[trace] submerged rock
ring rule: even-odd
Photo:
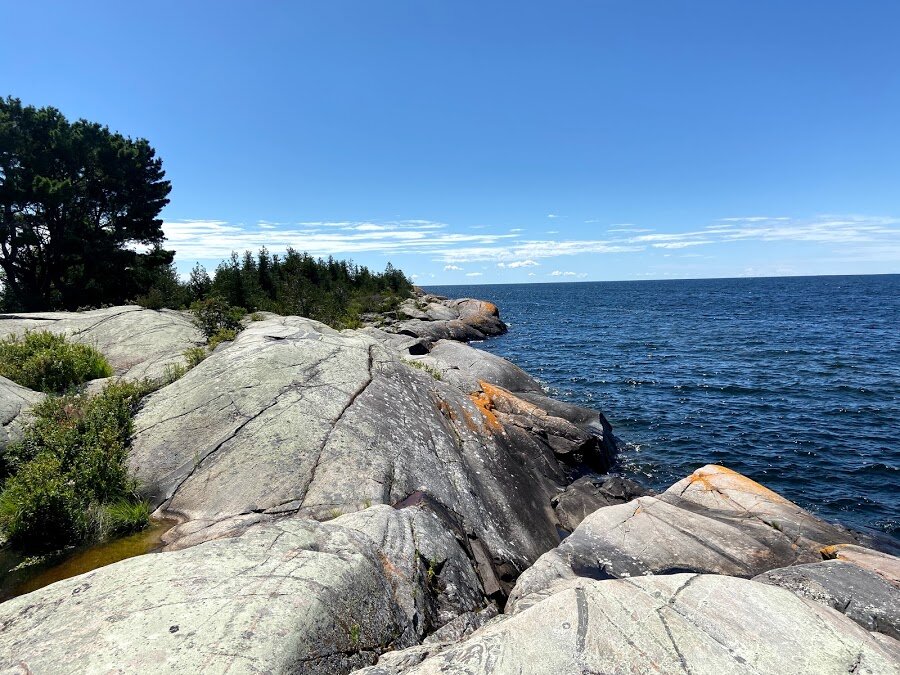
[[[128,379],[159,378],[165,375],[168,366],[186,364],[183,354],[189,348],[205,343],[205,339],[186,313],[170,310],[151,310],[136,306],[120,306],[82,312],[60,312],[5,314],[0,315],[0,337],[32,331],[44,330],[67,336],[71,340],[97,348],[107,359],[117,375]]]
[[[417,661],[419,647],[389,656],[361,672],[367,675],[486,674],[600,673],[617,674],[652,672],[669,674],[776,673],[819,675],[854,673],[898,673],[898,664],[890,647],[839,613],[777,587],[736,578],[711,575],[679,574],[604,581],[577,579],[563,583],[549,598],[501,621],[489,624],[463,641]]]

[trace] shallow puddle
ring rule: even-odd
[[[173,520],[154,520],[145,530],[116,539],[85,547],[76,548],[47,556],[37,562],[27,564],[27,559],[19,553],[5,549],[0,551],[0,602],[38,589],[60,580],[75,576],[124,559],[152,552],[162,547],[162,535],[177,523]]]

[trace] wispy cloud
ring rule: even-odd
[[[632,226],[616,225],[618,226],[613,226],[607,229],[607,233],[636,233],[650,232],[654,231],[650,228],[644,228]]]
[[[470,272],[465,274],[466,277],[478,277],[483,276],[483,272]]]
[[[752,216],[748,217],[732,217],[719,219],[722,222],[742,222],[749,223],[773,221],[787,221],[792,220],[788,217],[780,217],[758,216]]]
[[[448,224],[426,220],[382,221],[308,221],[281,225],[263,221],[252,225],[230,223],[223,220],[186,220],[165,222],[164,228],[171,247],[177,250],[180,261],[225,258],[233,251],[254,250],[264,246],[274,253],[290,247],[318,256],[334,255],[348,257],[364,253],[390,255],[421,255],[444,266],[445,271],[461,271],[464,263],[491,263],[503,268],[514,269],[538,266],[542,260],[587,254],[628,254],[655,249],[673,250],[753,241],[764,242],[793,241],[824,245],[837,245],[857,258],[895,256],[900,244],[900,218],[856,215],[844,216],[824,215],[810,219],[791,219],[756,216],[722,219],[684,232],[661,231],[618,223],[599,238],[561,238],[555,229],[542,238],[527,238],[519,231],[497,232],[488,227],[455,231]]]
[[[283,251],[290,246],[315,256],[346,255],[367,252],[391,254],[402,253],[419,253],[434,254],[451,247],[468,246],[495,246],[504,241],[516,238],[516,234],[472,233],[451,232],[446,224],[427,221],[404,221],[384,223],[366,222],[331,222],[309,221],[273,228],[267,222],[249,226],[218,220],[184,220],[164,222],[163,228],[170,244],[182,259],[209,258],[225,258],[233,251],[254,250],[264,246],[274,252]]]
[[[530,267],[538,266],[540,264],[532,260],[524,260],[520,261],[515,261],[508,263],[501,262],[496,265],[500,268],[507,268],[512,269]]]

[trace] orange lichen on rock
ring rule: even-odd
[[[900,558],[871,549],[853,544],[837,544],[823,547],[819,550],[824,559],[834,559],[853,564],[876,573],[893,585],[900,587]]]
[[[547,413],[539,407],[516,396],[507,390],[483,381],[478,382],[485,396],[489,399],[491,407],[499,412],[540,417],[546,417]]]
[[[677,484],[682,488],[682,493],[692,488],[717,492],[726,497],[733,499],[740,494],[749,495],[771,502],[786,504],[790,504],[791,502],[775,492],[737,472],[721,465],[707,465],[695,471],[685,479]]]
[[[481,413],[483,418],[485,427],[490,431],[502,432],[503,428],[494,411],[494,407],[490,396],[486,391],[468,394],[471,400]],[[479,383],[484,387],[485,383]]]

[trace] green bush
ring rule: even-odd
[[[46,451],[25,464],[17,474],[8,480],[0,497],[0,524],[10,542],[30,550],[47,550],[73,543],[81,539],[85,530],[85,516],[82,502],[60,459]]]
[[[103,355],[90,346],[68,342],[64,336],[45,331],[27,333],[22,337],[10,336],[0,341],[0,375],[31,389],[47,392],[63,392],[89,380],[112,376],[113,370]]]
[[[198,327],[209,340],[221,330],[231,330],[236,332],[242,328],[242,321],[245,311],[239,307],[234,307],[218,296],[214,296],[194,302],[191,307],[195,322]]]
[[[164,294],[159,288],[154,287],[149,290],[147,294],[138,296],[135,300],[135,303],[147,309],[156,310],[160,310],[166,306],[166,298]]]
[[[232,341],[237,337],[237,332],[235,329],[227,328],[221,328],[213,335],[208,340],[208,348],[210,352],[212,351],[222,343]]]
[[[188,368],[192,368],[198,365],[208,356],[208,352],[206,348],[200,347],[193,347],[186,350],[183,354],[188,364]]]
[[[4,454],[4,463],[9,475],[0,494],[0,525],[11,542],[24,549],[46,550],[80,542],[91,534],[104,536],[114,530],[136,526],[140,510],[135,506],[130,518],[123,518],[123,504],[135,505],[136,483],[129,475],[125,464],[129,439],[133,430],[132,418],[142,397],[158,386],[156,382],[110,383],[98,396],[70,395],[47,398],[32,410],[33,421],[27,430],[23,441],[8,448]],[[101,518],[98,532],[96,511],[120,503],[107,518]]]

